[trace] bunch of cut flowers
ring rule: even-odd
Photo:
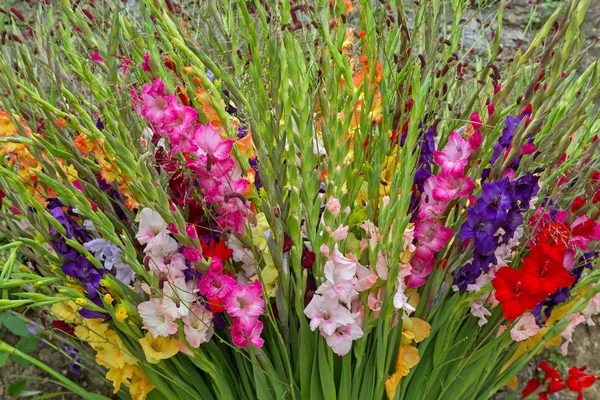
[[[598,111],[594,104],[600,94],[599,63],[579,69],[584,45],[579,31],[590,0],[562,2],[526,48],[503,49],[500,44],[505,0],[484,6],[465,1],[402,2],[359,0],[206,1],[144,0],[131,5],[114,0],[59,1],[39,3],[29,18],[17,8],[1,9],[0,87],[1,232],[11,238],[0,276],[1,308],[26,318],[32,309],[41,313],[48,336],[59,333],[93,356],[120,399],[487,399],[507,384],[514,385],[516,373],[547,345],[559,346],[566,355],[576,325],[593,325],[600,308],[600,273],[595,267],[600,249],[600,152]],[[62,385],[87,399],[102,399],[1,340],[0,350],[27,359],[52,374]],[[461,39],[475,15],[487,15],[475,45]],[[579,393],[594,382],[574,370],[571,384]],[[522,394],[546,393],[539,379]]]

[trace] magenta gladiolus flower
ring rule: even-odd
[[[100,64],[104,64],[104,60],[103,59],[98,53],[94,52],[92,52],[91,57],[92,61],[94,61]]]
[[[447,202],[456,198],[469,195],[475,187],[475,185],[471,179],[463,176],[459,177],[454,177],[449,174],[442,173],[437,176],[437,184],[433,189],[432,194],[434,199],[441,202]]]
[[[415,235],[419,240],[421,247],[425,246],[432,252],[437,252],[443,250],[447,242],[451,239],[453,231],[449,228],[444,227],[440,221],[428,220],[417,220],[415,227]]]
[[[165,86],[164,82],[155,79],[152,84],[145,84],[142,89],[142,115],[151,122],[160,125],[165,120],[171,121],[177,118],[176,108],[178,104],[176,96],[167,96],[165,93]]]
[[[248,321],[255,319],[264,312],[264,301],[262,298],[262,286],[259,280],[257,279],[250,285],[243,285],[239,284],[235,285],[227,296],[223,298],[223,305],[225,309],[230,316],[238,318],[239,320]]]
[[[468,142],[457,132],[452,132],[443,151],[433,151],[433,158],[436,165],[441,166],[443,172],[455,177],[461,177],[464,173],[464,169],[468,163],[468,159],[472,151],[472,149]]]
[[[232,335],[232,340],[235,345],[244,348],[251,344],[259,348],[263,347],[264,341],[260,336],[263,329],[263,323],[257,319],[250,321],[243,321],[234,318],[233,323],[229,328]]]
[[[230,276],[222,274],[223,268],[221,260],[217,258],[213,258],[209,269],[209,273],[203,275],[198,283],[198,287],[201,294],[210,299],[221,299],[228,295],[235,286],[236,282],[234,278]]]

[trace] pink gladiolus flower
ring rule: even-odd
[[[536,323],[535,318],[529,311],[521,316],[510,332],[511,338],[515,341],[523,341],[535,335],[539,332],[540,328]]]
[[[123,62],[123,64],[122,69],[124,74],[126,74],[129,66],[131,62],[131,60],[127,58],[125,58]]]
[[[519,155],[528,154],[533,154],[536,150],[535,144],[531,143],[532,144],[526,144],[522,146],[519,152]]]
[[[433,268],[434,261],[433,256],[430,250],[423,246],[420,246],[415,253],[410,263],[412,268],[408,283],[408,288],[416,288],[425,284],[427,279]]]
[[[144,60],[141,65],[143,71],[148,72],[150,72],[151,71],[149,63],[149,54],[147,53],[146,52],[143,56]]]
[[[421,247],[427,247],[432,252],[438,252],[444,249],[445,245],[452,237],[453,232],[452,229],[444,227],[439,220],[417,220],[415,226],[415,235],[419,240]]]
[[[244,348],[251,344],[259,348],[263,347],[264,341],[260,336],[263,329],[263,323],[257,319],[250,321],[246,321],[238,320],[234,318],[233,323],[229,328],[232,335],[232,341],[236,346]]]
[[[245,227],[245,222],[247,218],[247,214],[237,203],[233,204],[231,202],[226,204],[219,208],[218,212],[222,214],[216,218],[218,223],[220,231],[225,231],[229,229],[240,235],[244,234]]]
[[[190,107],[184,106],[176,103],[169,114],[168,118],[163,119],[160,124],[160,129],[164,131],[165,136],[170,140],[172,146],[171,153],[177,153],[180,148],[188,148],[181,140],[188,139],[186,135],[189,128],[193,125],[199,115],[196,110]]]
[[[433,156],[435,164],[442,167],[442,171],[453,176],[458,177],[462,176],[472,150],[467,141],[463,139],[461,135],[456,132],[452,132],[446,145],[443,151],[434,151]]]
[[[186,230],[187,235],[192,239],[197,239],[198,237],[197,232],[195,226],[191,225],[187,225]]]
[[[475,130],[479,130],[482,125],[482,122],[478,115],[478,113],[473,113],[472,115],[471,113],[470,120],[472,125]]]
[[[163,299],[153,298],[138,305],[138,311],[142,320],[144,328],[150,332],[153,337],[164,336],[168,336],[177,332],[178,326],[174,319],[169,316],[163,304]]]
[[[469,146],[473,151],[478,149],[481,145],[482,141],[482,137],[480,132],[478,130],[470,136],[467,140]]]
[[[223,305],[228,314],[241,320],[247,321],[255,319],[264,312],[264,301],[262,298],[262,286],[259,280],[257,278],[252,285],[242,285],[238,284],[234,286],[228,295],[223,298]]]
[[[433,175],[425,180],[424,186],[424,190],[421,195],[421,199],[418,214],[419,217],[425,219],[429,219],[433,218],[441,213],[446,205],[447,203],[436,200],[433,195],[433,191],[437,184],[437,177]]]
[[[222,275],[223,268],[221,259],[213,258],[209,269],[209,273],[203,275],[198,283],[198,287],[201,294],[210,299],[222,299],[229,294],[236,284],[235,279],[227,275]]]
[[[333,352],[340,356],[346,355],[349,351],[351,347],[352,341],[361,338],[364,334],[362,330],[358,325],[354,324],[350,324],[338,327],[332,334],[326,337],[326,341],[328,345],[332,348]]]
[[[240,209],[245,210],[246,208],[243,203],[244,195],[249,183],[246,179],[239,179],[235,180],[228,180],[218,187],[218,191],[215,193],[207,193],[206,198],[205,196],[207,202],[214,204],[228,203],[236,200],[240,202]]]
[[[311,301],[306,307],[304,311],[305,315],[310,319],[310,326],[313,331],[318,328],[323,335],[325,336],[333,334],[337,328],[337,327],[355,323],[352,315],[348,309],[340,305],[336,298],[329,295],[322,296],[317,294],[313,296]]]
[[[187,247],[183,249],[183,254],[187,260],[188,260],[193,263],[199,262],[202,258],[202,254],[199,249]]]
[[[437,184],[432,192],[434,199],[441,202],[447,202],[470,194],[475,187],[475,185],[470,178],[462,176],[460,177],[454,177],[448,174],[442,172],[437,177]]]
[[[177,117],[175,108],[178,104],[176,96],[166,96],[165,91],[165,86],[164,82],[155,79],[152,84],[145,84],[142,89],[142,115],[151,122],[160,125],[165,120],[172,120]]]
[[[195,153],[199,157],[207,158],[215,162],[221,161],[230,158],[230,155],[234,141],[231,139],[222,139],[211,124],[203,125],[199,124],[193,127],[193,132],[190,134],[189,143],[192,148],[187,151]]]
[[[91,57],[92,61],[96,62],[103,65],[104,64],[104,60],[103,59],[98,53],[94,52],[92,52]]]

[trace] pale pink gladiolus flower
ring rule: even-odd
[[[473,316],[479,319],[478,324],[480,327],[485,325],[488,321],[486,317],[491,315],[490,311],[486,309],[484,305],[482,300],[477,300],[472,302],[470,307],[470,311]]]
[[[138,305],[138,311],[142,320],[144,328],[150,332],[153,337],[164,336],[168,336],[177,332],[178,326],[170,316],[163,305],[163,299],[153,298]]]
[[[561,345],[562,355],[566,356],[568,352],[568,346],[572,339],[572,335],[574,330],[576,326],[586,322],[586,317],[579,313],[568,316],[567,319],[569,322],[568,326],[565,329],[560,335],[566,341]]]
[[[330,196],[326,205],[327,208],[333,215],[337,216],[340,212],[341,208],[340,203],[338,199],[332,196]]]
[[[195,296],[192,280],[187,284],[183,276],[175,280],[164,282],[163,289],[163,307],[168,316],[175,319],[188,315],[191,304],[198,299],[196,295]]]
[[[327,281],[319,287],[316,293],[320,294],[329,293],[334,293],[339,300],[345,303],[350,303],[359,293],[352,287],[356,281],[357,262],[345,257],[338,249],[337,243],[333,252],[330,256],[324,267],[324,274]]]
[[[158,213],[153,210],[149,208],[143,208],[139,215],[139,225],[138,230],[136,237],[141,244],[146,244],[156,237],[160,233],[167,229],[167,225],[163,218]]]
[[[591,326],[595,326],[595,324],[591,317],[600,313],[600,293],[595,294],[589,301],[588,305],[586,307],[581,313],[583,315],[587,318],[587,325]],[[594,284],[590,284],[590,289],[596,285]]]
[[[177,252],[178,246],[177,242],[170,236],[167,230],[164,230],[157,235],[150,241],[146,245],[144,249],[144,253],[150,254],[155,257],[165,256],[169,256]]]
[[[323,244],[320,246],[320,250],[321,254],[325,256],[325,257],[329,257],[330,251],[329,247],[327,245]]]
[[[340,305],[336,298],[329,295],[325,295],[323,296],[316,294],[304,310],[305,315],[310,319],[310,326],[313,331],[318,328],[323,335],[330,335],[334,333],[337,327],[349,324],[353,324],[354,320],[352,315],[348,309]]]
[[[416,309],[408,303],[408,297],[405,293],[405,284],[404,282],[406,277],[411,276],[412,270],[412,266],[408,264],[401,264],[399,268],[397,281],[396,284],[396,292],[393,300],[394,308],[401,309],[405,311],[409,314]]]
[[[194,304],[192,305],[188,314],[182,318],[184,325],[184,332],[187,340],[191,347],[198,348],[200,344],[208,342],[211,338],[213,334],[213,314],[201,305]]]
[[[356,273],[358,280],[354,285],[354,289],[359,292],[369,289],[374,286],[378,278],[377,274],[370,269],[361,265],[361,264],[357,263]]]
[[[354,324],[348,324],[350,325],[341,326],[336,329],[332,334],[326,337],[326,341],[328,345],[332,348],[333,352],[340,356],[346,355],[349,351],[353,342],[351,341],[361,338],[364,334],[362,330],[358,325]]]
[[[535,318],[532,313],[528,312],[522,315],[513,327],[510,332],[511,337],[514,341],[518,341],[518,342],[526,340],[535,335],[539,332],[540,328],[536,323]]]
[[[331,233],[333,239],[338,242],[344,240],[347,236],[349,227],[347,226],[343,226],[341,223],[336,230],[332,232]]]

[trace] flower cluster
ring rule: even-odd
[[[191,169],[197,176],[193,179],[204,191],[204,199],[208,204],[217,205],[217,229],[223,231],[230,229],[239,234],[243,234],[247,213],[247,206],[244,194],[251,188],[248,181],[240,176],[239,168],[235,168],[235,163],[231,153],[234,142],[232,139],[222,139],[214,127],[210,124],[195,124],[199,114],[191,107],[181,105],[175,95],[167,95],[164,82],[155,79],[152,84],[144,84],[141,94],[141,103],[140,112],[152,125],[157,134],[169,140],[171,156],[181,152],[186,160],[185,167]]]
[[[189,270],[185,256],[178,252],[179,247],[177,242],[170,235],[165,221],[158,213],[146,207],[140,212],[138,232],[136,236],[139,242],[145,246],[144,251],[146,255],[145,265],[157,276],[162,284],[162,297],[153,297],[138,305],[138,311],[143,322],[144,328],[153,336],[147,340],[175,335],[179,327],[176,320],[182,319],[186,340],[192,348],[198,348],[200,344],[209,341],[213,333],[212,313],[197,301],[196,278],[193,273],[186,274]]]
[[[353,340],[363,337],[361,314],[358,310],[360,306],[359,292],[369,289],[373,286],[377,277],[365,267],[359,264],[357,260],[345,257],[338,249],[336,245],[324,267],[325,282],[319,286],[310,303],[306,306],[304,313],[310,320],[310,326],[313,331],[318,328],[321,334],[335,353],[342,356],[349,352]]]
[[[525,257],[519,271],[508,267],[503,267],[498,270],[492,283],[496,291],[494,296],[501,303],[505,318],[510,321],[521,315],[527,310],[531,310],[549,295],[553,295],[558,289],[568,287],[573,283],[574,279],[563,265],[563,261],[568,237],[568,231],[564,225],[553,223],[544,227],[538,243],[532,248],[529,255]]]
[[[586,373],[587,366],[577,367],[573,367],[568,370],[569,376],[564,379],[556,368],[551,367],[548,361],[543,361],[538,366],[538,371],[543,372],[543,376],[535,377],[530,379],[521,394],[521,400],[534,395],[543,400],[547,400],[549,394],[556,393],[561,391],[566,388],[578,394],[577,400],[583,400],[583,389],[587,388],[593,385],[598,378],[591,374]]]

